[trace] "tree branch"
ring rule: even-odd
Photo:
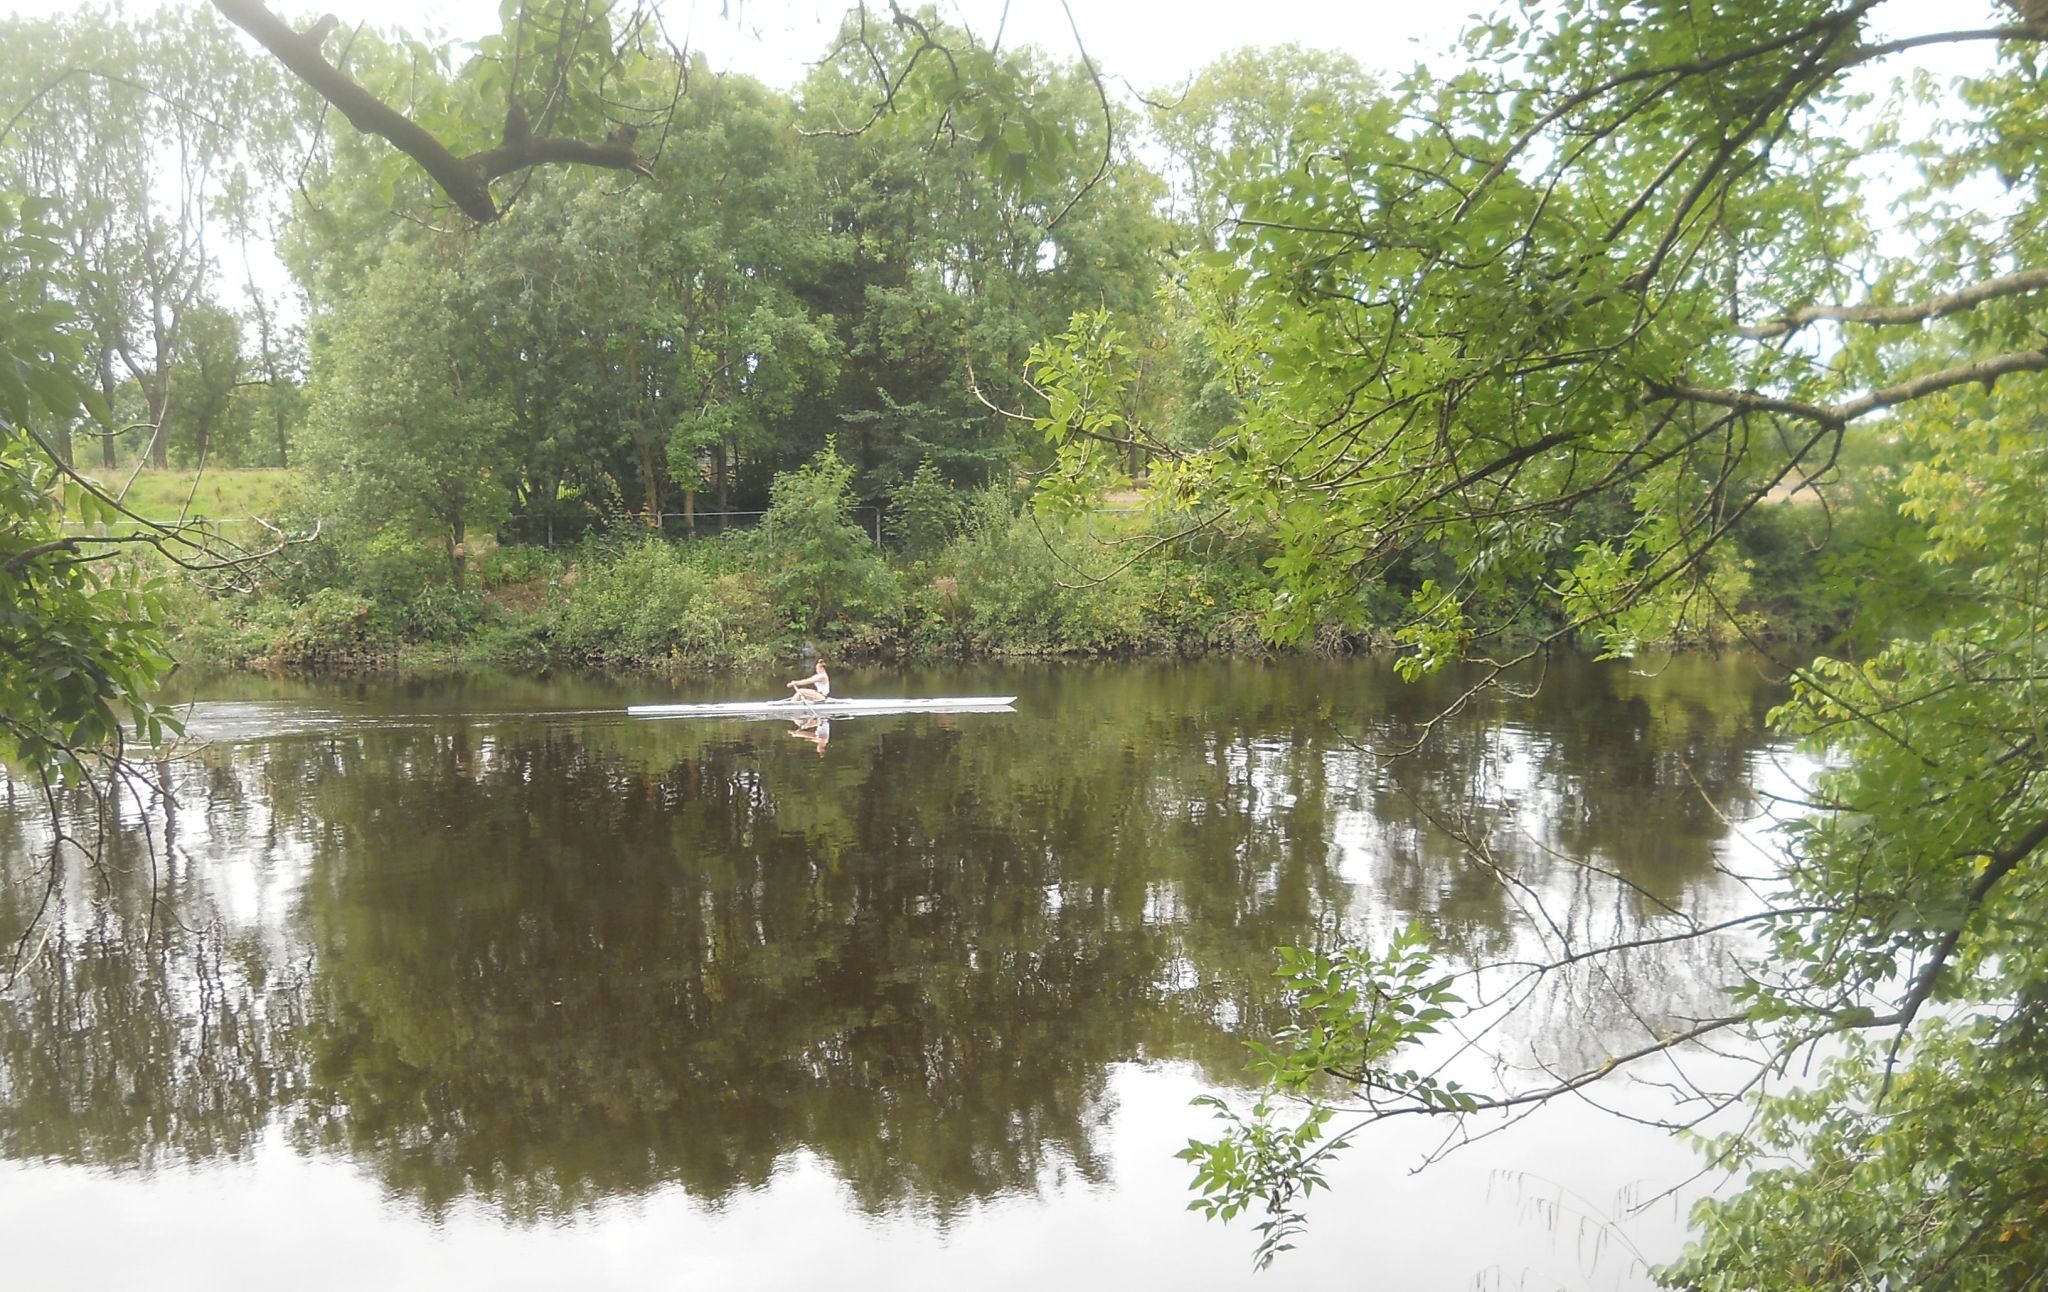
[[[343,114],[357,130],[383,138],[415,160],[468,217],[480,223],[494,222],[504,213],[488,189],[492,179],[537,165],[556,163],[581,164],[651,176],[651,167],[633,151],[633,131],[625,128],[598,142],[535,136],[513,127],[508,113],[508,131],[498,147],[459,157],[425,129],[368,92],[351,77],[325,60],[319,43],[333,23],[326,18],[304,34],[294,31],[260,0],[212,0],[216,9],[262,44],[291,71]]]
[[[1977,852],[1987,863],[1966,895],[1967,911],[1973,913],[1984,904],[1994,887],[2048,839],[2048,820],[2039,821],[2009,846]],[[1931,996],[1948,962],[1959,945],[1963,930],[1960,924],[1945,933],[1913,980],[1907,995],[1895,1013],[1870,1019],[1866,1026],[1899,1026],[1901,1031],[1910,1026],[1921,1008]]]
[[[1739,412],[1776,412],[1811,421],[1832,429],[1840,429],[1850,421],[1869,413],[1909,402],[1956,386],[1977,383],[1990,387],[2003,375],[2048,370],[2048,348],[2012,352],[1950,366],[1831,406],[1769,396],[1756,391],[1728,388],[1707,388],[1675,383],[1650,383],[1651,397],[1656,400],[1680,400],[1729,408]]]
[[[1912,324],[1933,320],[1973,308],[1988,300],[2035,291],[2048,286],[2048,269],[2030,269],[1978,283],[1950,294],[1914,304],[1883,306],[1814,305],[1790,312],[1761,324],[1736,329],[1736,335],[1751,339],[1768,339],[1785,336],[1814,321],[1829,320],[1878,325]]]

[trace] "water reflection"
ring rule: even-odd
[[[1680,910],[1711,916],[1732,898],[1722,859],[1757,763],[1769,686],[1741,660],[1685,660],[1650,678],[1617,666],[1553,664],[1541,699],[1470,704],[1417,753],[1388,764],[1375,751],[1410,742],[1458,685],[1401,686],[1374,663],[1087,668],[877,679],[878,688],[1019,694],[1017,714],[841,719],[832,732],[770,723],[627,722],[606,684],[285,688],[246,680],[193,716],[215,743],[163,770],[157,797],[119,815],[102,869],[51,861],[47,823],[16,786],[0,802],[0,938],[37,948],[28,973],[0,1003],[0,1155],[126,1169],[243,1156],[271,1132],[312,1156],[348,1159],[432,1217],[468,1199],[528,1224],[674,1184],[711,1204],[760,1187],[796,1153],[825,1164],[860,1211],[949,1217],[988,1198],[1041,1193],[1054,1178],[1106,1185],[1111,1074],[1130,1062],[1186,1062],[1221,1086],[1241,1080],[1245,1040],[1280,1023],[1271,949],[1429,922],[1447,954],[1470,962],[1526,952],[1532,899],[1587,936],[1638,929]],[[1530,1044],[1568,1055],[1700,1003],[1708,969],[1660,948],[1578,981],[1523,1025]],[[1459,822],[1496,862],[1485,867],[1431,822]]]

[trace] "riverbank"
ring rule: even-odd
[[[812,645],[847,660],[1238,655],[1269,651],[1259,625],[1264,598],[1260,548],[1215,537],[1163,542],[1142,517],[1097,514],[1060,522],[1010,510],[1006,499],[991,496],[922,554],[886,550],[856,529],[821,535],[791,523],[693,540],[628,532],[558,549],[479,543],[463,553],[463,585],[449,580],[445,554],[360,536],[330,535],[288,549],[258,569],[253,586],[187,581],[176,597],[176,651],[188,666],[400,671],[586,669],[688,672],[754,668]],[[1367,643],[1369,634],[1349,634],[1342,644]]]
[[[484,669],[519,673],[565,668],[682,674],[759,668],[813,646],[842,661],[955,661],[1012,658],[1224,657],[1272,654],[1273,545],[1258,536],[1132,510],[1044,516],[1002,489],[959,497],[942,516],[869,530],[851,520],[843,492],[805,491],[798,472],[758,528],[699,538],[666,536],[626,523],[567,547],[500,545],[491,537],[450,548],[330,526],[227,581],[195,575],[175,589],[175,652],[186,666],[420,673]],[[1821,638],[1839,627],[1838,601],[1816,593],[1799,523],[1810,518],[1788,506],[1754,525],[1741,563],[1717,574],[1717,600],[1737,607],[1737,622],[1703,619],[1676,625],[1679,645],[1728,645],[1744,636]],[[1424,581],[1457,582],[1458,572],[1446,557],[1333,600],[1347,615],[1317,622],[1286,649],[1334,654],[1395,647]],[[1553,633],[1562,621],[1557,599],[1535,584],[1512,583],[1492,595],[1515,608],[1514,634],[1529,639]]]

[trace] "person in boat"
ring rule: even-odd
[[[793,698],[804,703],[816,703],[830,697],[830,680],[822,657],[816,663],[814,672],[806,678],[791,680],[786,685],[793,690]]]

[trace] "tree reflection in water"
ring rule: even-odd
[[[613,715],[486,711],[609,701],[604,692],[293,688],[199,709],[194,724],[230,737],[165,770],[174,809],[128,810],[103,869],[60,871],[53,904],[33,928],[49,863],[46,826],[23,796],[0,800],[0,938],[42,948],[0,1008],[0,1155],[130,1169],[247,1153],[274,1126],[305,1152],[346,1156],[433,1215],[473,1198],[525,1223],[674,1184],[711,1203],[761,1186],[791,1153],[814,1154],[864,1210],[948,1216],[991,1197],[1039,1191],[1054,1172],[1101,1181],[1109,1073],[1122,1062],[1190,1061],[1221,1087],[1243,1080],[1245,1039],[1281,1023],[1272,950],[1426,922],[1453,961],[1512,959],[1530,946],[1520,902],[1533,892],[1591,933],[1651,929],[1673,909],[1707,917],[1729,901],[1727,813],[1743,811],[1771,690],[1743,660],[1682,660],[1653,678],[1615,666],[1555,663],[1539,699],[1469,705],[1414,754],[1388,764],[1373,752],[1410,741],[1456,683],[1404,687],[1371,662],[1069,668],[1005,675],[1019,713],[839,721],[827,759],[774,724],[629,723]],[[1571,1055],[1658,1014],[1694,1011],[1712,974],[1653,949],[1524,1013],[1518,1033],[1532,1050]],[[1430,820],[1466,822],[1500,868],[1480,866]]]

